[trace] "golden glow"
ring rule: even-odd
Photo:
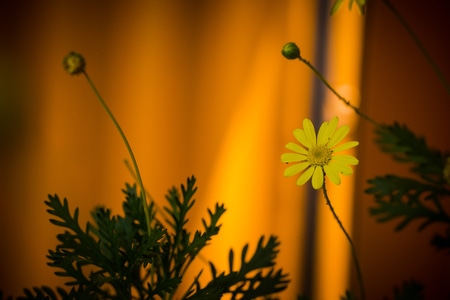
[[[358,14],[356,10],[350,11],[342,9],[330,19],[329,30],[329,49],[327,49],[327,66],[326,77],[332,86],[355,106],[359,106],[359,91],[362,50],[363,17]],[[317,244],[315,280],[314,299],[338,299],[349,287],[349,272],[354,270],[353,263],[350,259],[350,246],[325,203],[321,192],[317,198],[319,202],[318,207]],[[327,188],[330,199],[336,211],[347,231],[351,236],[352,226],[354,176],[342,176],[342,185],[336,186],[328,181]],[[346,124],[352,126],[347,140],[356,140],[351,136],[356,134],[356,114],[337,99],[334,94],[328,91],[323,114],[326,120],[336,115],[340,116],[340,124]],[[347,152],[353,156],[358,149],[352,149]]]
[[[283,176],[285,165],[279,161],[286,142],[292,139],[292,130],[301,126],[302,119],[309,117],[313,73],[299,62],[287,60],[280,55],[281,48],[287,41],[296,41],[304,58],[314,58],[317,1],[236,1],[202,1],[194,5],[189,1],[149,1],[142,3],[119,2],[105,5],[88,1],[68,6],[65,2],[36,3],[22,20],[11,20],[11,40],[1,43],[10,47],[0,58],[17,63],[13,69],[25,76],[16,77],[21,97],[18,105],[24,126],[10,129],[15,139],[8,142],[9,151],[2,152],[2,193],[0,227],[1,238],[0,269],[6,274],[0,287],[6,294],[20,295],[23,287],[62,285],[47,265],[47,249],[54,247],[58,229],[49,223],[43,202],[49,192],[68,198],[71,208],[80,207],[80,222],[88,220],[91,209],[97,205],[109,206],[115,214],[120,212],[124,182],[134,182],[123,162],[129,156],[120,138],[82,76],[68,76],[61,66],[61,59],[70,51],[77,51],[86,58],[86,69],[121,124],[134,150],[145,186],[160,205],[164,205],[164,193],[173,185],[178,185],[193,174],[197,177],[199,188],[190,225],[195,229],[201,226],[201,219],[207,216],[206,209],[221,201],[227,207],[220,234],[202,254],[204,258],[218,263],[218,270],[226,269],[228,252],[231,247],[238,252],[247,243],[254,247],[261,235],[277,235],[281,242],[278,262],[293,280],[281,299],[294,299],[303,289],[302,269],[305,210],[305,190]],[[329,68],[327,77],[334,86],[358,90],[361,46],[361,17],[354,11],[350,13],[343,9],[331,19]],[[334,299],[347,288],[348,244],[322,201],[321,205],[317,257],[317,299]],[[329,186],[329,194],[347,229],[351,232],[352,179],[347,176],[339,187]],[[351,117],[344,119],[345,109],[334,96],[330,96],[329,106],[334,116],[339,108],[340,125],[352,123]],[[209,268],[201,260],[194,266],[204,268],[207,278]],[[15,232],[11,232],[11,224],[20,222]],[[348,96],[357,106],[358,97]]]
[[[61,60],[70,51],[77,51],[85,57],[87,71],[122,126],[134,150],[145,186],[162,206],[167,188],[182,183],[193,174],[198,178],[197,206],[190,217],[191,227],[197,228],[215,202],[224,202],[227,208],[221,233],[202,256],[219,263],[218,269],[225,269],[229,247],[239,251],[247,242],[254,246],[261,235],[277,235],[282,243],[279,256],[280,266],[289,273],[292,283],[282,298],[293,299],[301,290],[301,274],[304,192],[283,177],[284,165],[278,160],[292,131],[309,112],[312,75],[298,63],[285,60],[279,51],[286,41],[294,40],[300,43],[304,54],[312,57],[315,34],[315,1],[288,1],[281,3],[267,0],[258,2],[238,1],[202,2],[194,5],[190,2],[147,2],[140,4],[125,2],[103,5],[87,2],[75,6],[62,3],[36,3],[22,20],[5,45],[12,45],[6,60],[20,60],[19,68],[25,76],[18,79],[23,86],[21,104],[25,120],[23,144],[15,144],[2,167],[7,183],[3,189],[5,200],[1,202],[1,210],[8,213],[1,219],[2,251],[0,269],[7,274],[0,287],[6,294],[20,295],[23,287],[63,284],[53,275],[54,269],[47,267],[46,250],[55,246],[55,236],[59,229],[51,225],[43,203],[48,193],[55,193],[68,199],[72,209],[79,206],[81,223],[88,220],[91,209],[97,205],[109,206],[115,214],[120,212],[124,182],[134,182],[122,160],[128,158],[126,150],[113,126],[82,76],[70,76],[62,69]],[[10,232],[11,224],[20,221],[17,232]],[[13,54],[15,48],[26,50]],[[207,269],[203,261],[197,265]]]

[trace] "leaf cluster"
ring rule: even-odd
[[[345,0],[335,0],[332,5],[331,12],[330,10],[330,15],[334,15],[340,8],[344,1]],[[366,0],[355,0],[357,6],[360,13],[363,14],[365,13]],[[354,0],[348,0],[348,9],[351,10],[353,5]]]
[[[212,275],[212,279],[206,286],[202,287],[198,281],[195,282],[196,285],[195,292],[192,296],[188,296],[187,299],[220,299],[220,295],[225,293],[230,295],[232,300],[238,299],[245,300],[249,300],[273,294],[284,290],[289,282],[287,275],[283,273],[281,269],[275,270],[274,267],[279,244],[276,237],[270,236],[266,244],[264,240],[261,236],[254,254],[247,260],[249,245],[245,245],[240,256],[240,269],[234,270],[234,250],[230,250],[228,259],[229,267],[229,271],[218,274],[214,264],[210,263],[210,267]]]
[[[374,216],[379,222],[383,222],[395,219],[401,219],[395,230],[401,230],[414,221],[420,221],[419,231],[434,223],[442,223],[450,225],[450,216],[442,203],[450,194],[443,172],[446,161],[446,155],[439,151],[429,147],[424,138],[416,135],[407,126],[396,123],[392,125],[384,125],[377,128],[377,143],[383,151],[389,154],[397,161],[401,163],[407,163],[411,165],[411,172],[415,175],[414,178],[400,176],[389,174],[368,180],[369,186],[365,193],[372,194],[375,198],[375,206],[370,209],[370,214]],[[450,233],[445,235],[436,234],[431,242],[439,249],[450,248]]]
[[[401,125],[397,122],[392,125],[383,125],[376,128],[377,137],[376,142],[384,152],[390,154],[393,158],[399,162],[412,164],[411,171],[419,176],[426,181],[442,187],[445,181],[443,177],[443,172],[446,156],[439,150],[431,148],[426,142],[425,138],[416,134],[405,125]]]
[[[394,286],[394,300],[421,300],[425,299],[423,295],[423,291],[424,289],[422,284],[414,280],[410,280],[403,283],[401,287],[396,286],[395,288]]]
[[[49,207],[48,212],[52,217],[49,222],[65,230],[56,236],[59,242],[55,250],[49,250],[49,266],[57,268],[56,275],[67,278],[66,285],[70,290],[59,287],[55,289],[46,286],[23,290],[25,295],[16,299],[174,299],[175,291],[183,299],[219,299],[225,294],[231,295],[231,299],[254,299],[260,296],[270,300],[271,295],[285,289],[288,283],[287,276],[281,269],[275,269],[275,259],[277,255],[279,243],[276,237],[270,237],[266,244],[261,237],[253,255],[247,257],[249,245],[243,247],[239,269],[233,270],[234,253],[231,249],[229,257],[230,271],[218,274],[213,262],[209,262],[212,278],[208,284],[202,287],[199,281],[201,270],[195,278],[189,279],[185,278],[186,270],[199,253],[220,230],[219,220],[225,211],[224,205],[216,204],[213,210],[208,210],[208,218],[202,220],[203,228],[194,232],[187,229],[188,214],[195,202],[194,195],[197,189],[194,176],[187,179],[187,185],[181,185],[181,192],[175,187],[169,190],[166,199],[168,204],[164,209],[164,222],[159,221],[154,202],[150,203],[149,208],[151,219],[150,233],[148,229],[142,200],[136,192],[136,186],[126,185],[124,190],[123,215],[113,215],[110,209],[98,207],[92,212],[93,222],[88,222],[82,228],[79,222],[79,211],[77,207],[72,213],[66,198],[62,200],[56,195],[50,195],[45,204]],[[179,287],[182,281],[192,283],[183,294]]]

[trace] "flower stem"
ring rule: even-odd
[[[346,237],[351,247],[351,252],[355,267],[361,296],[361,300],[365,300],[365,291],[364,286],[363,277],[359,263],[356,253],[356,250],[353,242],[350,236],[347,232],[345,228],[340,220],[333,207],[330,200],[326,189],[325,180],[326,179],[324,176],[324,181],[322,191],[323,189],[323,194],[326,200],[326,203],[329,207],[335,219]]]
[[[148,234],[150,234],[150,217],[149,208],[147,204],[146,195],[144,187],[141,176],[139,170],[138,165],[131,147],[120,125],[109,108],[97,89],[90,77],[88,76],[87,72],[83,70],[82,72],[84,75],[95,94],[98,99],[117,129],[126,147],[131,159],[133,166],[134,166],[137,182],[140,188],[140,194],[146,219],[147,224]]]
[[[168,218],[164,211],[153,199],[151,195],[148,191],[149,190],[145,190],[145,193],[151,203],[153,203],[154,207],[155,207],[155,211],[159,213],[163,218],[164,219],[168,219]],[[124,159],[124,163],[132,176],[133,176],[134,179],[137,180],[136,171],[132,170],[134,169],[134,167],[130,165],[129,161],[126,159]]]
[[[419,39],[412,28],[410,26],[399,12],[393,5],[389,0],[383,0],[383,2],[387,7],[393,14],[402,25],[410,36],[426,60],[430,65],[433,70],[436,74],[446,90],[449,95],[450,93],[450,83],[446,79],[444,75],[423,44]]]
[[[306,64],[318,77],[326,86],[329,90],[333,92],[338,98],[339,99],[344,102],[344,104],[353,109],[356,114],[365,119],[374,125],[378,127],[379,125],[378,123],[367,115],[362,112],[361,112],[359,108],[351,104],[349,100],[348,100],[337,92],[328,82],[320,72],[307,60],[300,56],[298,56],[299,60]]]

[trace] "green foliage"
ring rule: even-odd
[[[383,125],[376,129],[377,138],[376,142],[384,152],[390,154],[392,158],[400,163],[409,164],[414,178],[400,176],[389,174],[368,180],[370,186],[365,192],[375,197],[375,206],[368,211],[380,222],[390,221],[394,219],[400,220],[395,229],[401,230],[414,221],[420,222],[418,229],[422,230],[432,224],[437,223],[448,224],[445,234],[435,233],[430,243],[438,250],[446,249],[450,252],[450,215],[445,209],[443,203],[450,195],[450,190],[443,171],[445,167],[447,155],[428,146],[424,138],[413,133],[407,126],[395,123],[391,126]],[[415,281],[404,282],[402,288],[396,287],[394,291],[394,300],[417,300],[424,299],[422,294],[423,286]]]
[[[443,171],[445,164],[445,158],[444,154],[437,150],[430,148],[423,137],[418,136],[405,125],[395,123],[392,125],[385,125],[381,126],[376,129],[377,138],[376,142],[384,152],[388,153],[396,160],[402,163],[408,163],[412,164],[411,171],[418,175],[425,181],[441,186],[445,183],[443,176]]]
[[[437,233],[436,232],[432,238],[431,243],[435,248],[439,250],[443,250],[447,249],[449,254],[450,254],[450,225],[445,232],[444,234]]]
[[[412,280],[410,281],[404,282],[401,288],[397,287],[394,288],[394,300],[423,300],[424,298],[422,291],[423,291],[423,285],[416,281]]]
[[[389,221],[395,219],[400,219],[400,223],[396,226],[396,230],[400,230],[414,221],[420,221],[419,231],[434,223],[442,223],[450,225],[450,216],[442,205],[442,200],[450,195],[450,191],[443,175],[446,156],[442,153],[428,146],[424,138],[418,136],[405,126],[396,123],[390,126],[384,125],[376,129],[377,142],[382,150],[392,156],[398,162],[412,164],[411,171],[417,179],[388,174],[368,180],[370,186],[365,192],[375,196],[375,207],[370,208],[370,213],[380,222]],[[436,233],[431,243],[439,249],[450,248],[450,238],[447,232],[446,237]]]
[[[357,300],[356,296],[354,296],[348,289],[345,294],[345,295],[340,297],[340,300]]]
[[[385,176],[379,176],[367,181],[372,186],[365,191],[375,196],[377,206],[370,208],[370,213],[377,218],[377,221],[382,222],[391,220],[397,218],[404,218],[396,227],[396,230],[400,230],[413,221],[423,219],[418,229],[421,230],[432,223],[439,222],[450,224],[450,217],[440,204],[440,196],[446,195],[446,191],[436,186],[427,184],[417,180],[391,175]]]
[[[205,287],[201,288],[200,283],[196,281],[197,291],[195,295],[187,297],[187,299],[219,299],[215,297],[225,293],[231,294],[231,299],[235,299],[248,300],[282,291],[289,282],[281,270],[274,271],[275,260],[279,243],[275,237],[271,236],[265,245],[264,238],[260,237],[255,253],[247,261],[248,244],[243,247],[240,258],[240,269],[234,271],[234,251],[230,249],[229,256],[229,269],[228,273],[223,272],[217,276],[217,270],[211,262],[210,265],[211,271],[213,278]],[[227,286],[224,290],[224,284]]]
[[[335,0],[333,4],[331,9],[330,14],[333,15],[339,10],[344,0]],[[366,0],[357,0],[355,1],[360,13],[363,14],[364,14],[365,10]],[[351,10],[353,5],[353,1],[355,0],[348,0],[348,9]]]
[[[123,191],[126,197],[123,206],[124,216],[113,215],[109,209],[98,207],[92,212],[93,222],[81,227],[78,220],[79,214],[78,207],[71,213],[67,199],[62,200],[56,195],[51,195],[45,203],[49,207],[48,211],[53,217],[49,222],[64,229],[63,233],[56,235],[59,242],[55,250],[49,250],[49,265],[60,269],[54,274],[67,278],[66,285],[70,288],[69,292],[59,287],[54,290],[46,286],[24,290],[25,295],[16,299],[172,299],[182,281],[192,282],[180,299],[219,299],[225,294],[230,294],[232,299],[253,299],[260,296],[270,300],[271,295],[285,289],[289,281],[281,269],[275,269],[275,259],[277,255],[279,243],[276,237],[270,237],[266,243],[262,236],[253,255],[247,258],[248,244],[242,250],[239,270],[233,270],[234,253],[231,249],[229,256],[230,267],[229,272],[222,272],[219,276],[213,263],[209,262],[212,278],[206,286],[201,287],[199,280],[202,271],[193,279],[184,278],[186,270],[199,253],[220,230],[219,220],[225,211],[224,205],[216,204],[213,210],[208,210],[208,218],[202,220],[203,228],[192,233],[186,227],[188,220],[188,213],[195,203],[193,197],[196,191],[195,178],[191,176],[185,185],[181,185],[181,195],[177,188],[170,189],[166,197],[168,204],[164,209],[168,215],[164,223],[158,220],[154,203],[150,203],[151,229],[148,233],[145,213],[143,209],[142,200],[136,193],[136,188],[127,185]]]

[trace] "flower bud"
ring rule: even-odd
[[[295,59],[300,58],[300,50],[296,44],[292,42],[289,42],[284,45],[281,52],[284,57],[291,60]]]
[[[74,75],[84,72],[85,66],[85,61],[82,55],[79,54],[75,52],[71,52],[63,58],[63,66],[64,68],[69,74]]]

